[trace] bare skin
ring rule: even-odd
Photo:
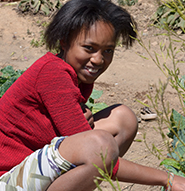
[[[130,146],[136,134],[138,125],[137,122],[137,118],[136,118],[134,113],[126,106],[117,104],[117,105],[110,106],[110,107],[102,111],[101,111],[94,115],[94,120],[95,128],[93,129],[102,129],[107,131],[111,133],[114,137],[119,147],[119,156],[123,156],[126,152]]]
[[[100,129],[105,130],[109,132],[113,135],[119,146],[119,156],[123,156],[126,152],[130,146],[136,134],[137,130],[137,120],[135,116],[131,110],[127,107],[123,105],[119,104],[117,104],[111,106],[104,110],[97,113],[93,116],[91,112],[87,107],[83,106],[84,114],[90,125],[95,129]],[[119,109],[115,109],[118,107],[119,105]],[[122,119],[120,120],[117,119]]]

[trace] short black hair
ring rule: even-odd
[[[112,24],[115,31],[115,36],[117,40],[121,37],[122,41],[122,44],[126,45],[126,47],[131,46],[136,36],[136,33],[132,26],[134,26],[136,30],[136,23],[129,13],[125,9],[121,7],[116,5],[109,0],[71,0],[62,6],[46,29],[45,35],[46,45],[50,50],[59,48],[61,49],[59,42],[61,40],[65,43],[70,43],[71,37],[75,35],[77,36],[83,27],[87,30],[94,24],[98,21],[101,21]]]

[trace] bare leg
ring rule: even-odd
[[[118,155],[123,156],[126,152],[130,146],[136,134],[137,130],[137,120],[133,112],[127,107],[123,105],[114,105],[101,111],[94,115],[94,124],[95,126],[93,131],[89,131],[74,135],[69,137],[65,139],[59,147],[59,151],[61,155],[67,160],[72,163],[76,165],[77,167],[64,174],[57,179],[52,184],[48,189],[48,191],[56,190],[55,191],[61,190],[70,191],[76,190],[74,191],[91,191],[96,187],[93,181],[95,176],[99,176],[97,169],[92,165],[94,164],[103,169],[103,164],[100,155],[102,152],[104,156],[107,150],[108,152],[106,160],[106,165],[109,171],[111,166],[111,161],[113,160],[115,165],[118,158]]]
[[[111,161],[113,160],[115,165],[118,158],[119,150],[117,144],[115,140],[111,134],[105,131],[101,130],[93,130],[74,135],[67,138],[59,145],[59,151],[60,155],[70,162],[76,165],[77,167],[60,176],[59,178],[54,181],[48,189],[48,191],[54,191],[52,190],[59,191],[91,191],[96,187],[93,181],[95,176],[99,176],[97,169],[92,165],[94,164],[103,169],[103,163],[100,156],[100,153],[106,154],[107,151],[106,164],[109,171],[111,166]]]
[[[101,129],[105,130],[109,132],[114,136],[119,148],[120,152],[120,156],[123,156],[126,152],[132,143],[137,131],[138,124],[137,119],[135,115],[127,106],[118,104],[120,105],[114,105],[107,108],[99,112],[94,115],[94,121],[95,126],[94,129]]]

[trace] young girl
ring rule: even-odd
[[[137,36],[132,27],[136,25],[130,15],[123,9],[107,0],[71,0],[64,5],[58,12],[49,26],[45,34],[46,43],[50,49],[60,48],[60,52],[57,56],[49,52],[34,63],[8,90],[0,100],[0,176],[0,190],[37,191],[52,190],[59,191],[90,191],[96,188],[93,180],[95,176],[100,176],[93,164],[104,169],[100,154],[106,155],[106,166],[110,172],[112,161],[114,166],[112,178],[117,177],[119,181],[130,182],[151,185],[158,185],[165,186],[166,190],[178,191],[185,190],[185,179],[166,172],[132,163],[122,158],[131,144],[137,132],[137,120],[133,112],[127,107],[123,105],[114,105],[103,110],[94,115],[90,111],[85,104],[92,91],[94,81],[107,69],[112,60],[116,44],[120,36],[125,46],[132,46],[133,38]]]

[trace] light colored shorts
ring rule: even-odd
[[[59,153],[58,148],[60,144],[65,138],[66,137],[57,137],[52,140],[50,145],[45,145],[43,148],[36,151],[27,157],[18,165],[11,169],[11,170],[0,177],[0,191],[45,191],[54,180],[64,173],[76,167],[76,166],[64,159]]]

